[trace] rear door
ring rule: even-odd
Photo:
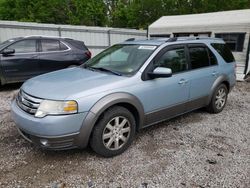
[[[7,55],[1,54],[1,64],[4,76],[7,82],[10,82],[23,81],[39,74],[38,68],[38,59],[37,44],[37,40],[35,39],[25,39],[16,42],[5,48],[6,49],[14,49],[15,53]]]
[[[199,108],[199,107],[204,105],[206,101],[207,100],[204,100],[210,93],[213,84],[219,74],[219,72],[217,60],[215,56],[208,47],[204,44],[190,44],[188,45],[189,53],[190,70],[188,75],[190,82],[190,94],[189,101],[191,101],[191,108]]]
[[[39,43],[39,64],[40,74],[46,73],[57,70],[69,67],[70,65],[74,64],[74,56],[71,55],[71,51],[69,46],[59,40],[55,39],[41,39]]]

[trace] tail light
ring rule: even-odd
[[[89,50],[85,52],[85,55],[90,58],[91,58],[92,55],[90,51]]]

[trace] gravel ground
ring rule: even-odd
[[[0,187],[115,187],[197,187],[201,188],[206,187],[250,187],[250,83],[244,83],[238,83],[234,90],[230,93],[227,105],[222,113],[213,115],[200,110],[196,111],[146,129],[141,131],[137,136],[131,147],[122,155],[109,159],[100,157],[93,153],[90,149],[80,150],[61,151],[56,152],[52,151],[45,151],[35,147],[20,137],[16,129],[10,115],[10,102],[14,94],[21,85],[15,85],[5,86],[0,93]]]

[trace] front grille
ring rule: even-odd
[[[21,90],[20,91],[18,94],[17,99],[17,103],[20,108],[26,112],[33,115],[35,114],[39,106],[42,101],[43,100],[29,95]]]

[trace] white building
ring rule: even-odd
[[[227,11],[221,12],[198,14],[183,15],[173,16],[164,16],[159,19],[150,25],[148,29],[148,37],[152,38],[163,37],[170,37],[193,36],[201,36],[223,38],[228,45],[231,49],[234,55],[237,62],[237,79],[242,81],[246,74],[250,72],[250,9],[245,10]]]

